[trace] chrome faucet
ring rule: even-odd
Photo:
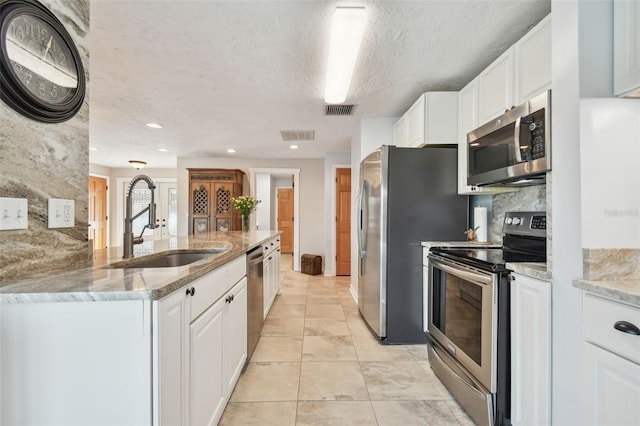
[[[123,258],[130,258],[134,257],[133,252],[133,246],[136,244],[141,244],[144,240],[142,236],[146,228],[153,229],[157,228],[156,219],[156,206],[154,202],[154,191],[156,187],[151,178],[145,175],[139,175],[134,177],[130,184],[126,199],[126,212],[124,221],[123,250]],[[149,205],[134,216],[132,212],[132,192],[135,186],[140,181],[145,181],[151,191],[151,200]],[[139,236],[134,238],[132,227],[133,221],[147,211],[149,212],[149,223],[144,226]]]

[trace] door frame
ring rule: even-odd
[[[125,212],[124,199],[124,184],[129,183],[133,180],[135,176],[130,177],[117,177],[116,202],[116,235],[124,235],[124,216]],[[158,178],[151,177],[152,181],[155,183],[177,183],[177,178],[166,178],[156,177]],[[123,245],[121,240],[113,246],[119,246]]]
[[[293,253],[293,271],[300,271],[300,229],[299,222],[300,200],[300,168],[249,168],[250,178],[250,195],[255,196],[256,180],[256,174],[260,173],[276,175],[280,175],[284,174],[293,175],[294,185],[294,230]]]
[[[106,189],[106,210],[107,214],[106,227],[106,247],[109,248],[111,247],[110,242],[111,232],[110,225],[111,221],[110,200],[110,178],[109,176],[96,173],[89,173],[89,176],[105,179],[107,188]]]
[[[352,169],[352,164],[332,164],[331,191],[331,210],[332,214],[331,219],[331,247],[332,251],[331,256],[331,270],[332,272],[330,276],[336,276],[336,262],[337,248],[336,225],[337,205],[336,200],[337,194],[336,188],[337,168]],[[353,199],[353,187],[351,191]],[[353,239],[351,236],[352,242],[353,244]]]

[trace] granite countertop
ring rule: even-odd
[[[245,233],[239,232],[213,232],[200,236],[178,237],[160,241],[153,241],[134,247],[134,258],[122,260],[122,246],[94,252],[93,266],[86,268],[57,273],[43,274],[25,279],[3,282],[0,288],[0,303],[92,301],[159,299],[169,294],[230,261],[277,235],[280,231],[260,231]],[[164,252],[175,250],[203,250],[221,248],[226,250],[185,266],[154,268],[109,269],[109,265],[131,263],[158,256]]]
[[[507,263],[506,266],[509,270],[531,277],[548,281],[552,279],[551,271],[548,272],[547,263],[543,262],[538,263],[528,262],[519,262],[517,263]],[[427,241],[420,244],[426,248],[434,247],[471,248],[499,248],[503,246],[499,243],[493,242],[482,243],[465,241]]]
[[[608,298],[632,304],[640,307],[640,280],[593,280],[577,279],[573,281],[573,286],[595,294],[601,295]]]

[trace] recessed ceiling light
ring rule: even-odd
[[[169,150],[165,148],[158,148],[157,150],[161,152],[168,152]]]
[[[229,149],[227,149],[227,153],[236,153],[237,151],[235,149],[231,148]]]
[[[163,126],[157,123],[146,123],[146,126],[150,128],[156,129],[160,129],[164,127]]]
[[[294,145],[289,145],[289,148],[292,149],[298,149],[299,147],[298,145],[292,144]]]
[[[92,151],[97,151],[100,149],[95,147],[93,147],[88,148]]]

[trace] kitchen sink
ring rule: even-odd
[[[229,249],[210,249],[208,250],[191,250],[173,251],[165,254],[153,256],[148,258],[144,258],[138,261],[132,260],[124,261],[112,264],[106,267],[110,269],[149,268],[158,268],[184,266],[217,254],[227,251]]]

